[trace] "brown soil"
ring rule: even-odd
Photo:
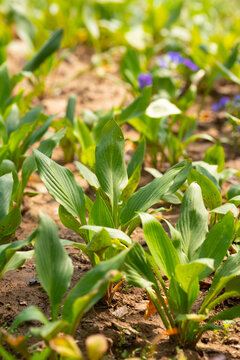
[[[123,285],[111,305],[107,306],[103,300],[94,306],[93,310],[86,314],[81,323],[76,335],[80,347],[84,349],[84,340],[89,334],[102,333],[108,338],[109,348],[107,359],[120,359],[130,357],[140,357],[144,359],[180,359],[182,351],[165,335],[163,326],[157,314],[148,319],[144,319],[147,297],[143,290]],[[115,66],[111,70],[111,75],[98,75],[94,69],[84,72],[89,68],[92,51],[84,47],[80,47],[76,52],[60,64],[59,68],[48,78],[46,93],[41,101],[37,99],[33,102],[44,104],[47,113],[52,114],[57,112],[60,116],[65,110],[67,100],[71,93],[77,94],[77,112],[79,116],[82,109],[87,108],[94,110],[105,109],[120,105],[129,96],[123,86],[119,85],[119,79]],[[7,327],[11,324],[15,316],[29,305],[37,305],[48,317],[49,313],[49,300],[38,282],[30,286],[30,279],[37,278],[34,260],[26,262],[19,270],[7,272],[1,281],[0,310],[0,326]],[[76,241],[81,241],[78,235],[62,226],[58,217],[58,205],[50,196],[37,175],[32,175],[28,185],[28,190],[40,192],[35,198],[24,198],[22,209],[23,215],[22,222],[16,234],[16,240],[24,239],[37,227],[39,214],[41,210],[49,214],[59,225],[60,237]],[[217,360],[232,359],[240,359],[240,319],[238,318],[226,331],[210,332],[205,334],[197,345],[197,350],[183,350],[187,359],[213,359]],[[200,120],[198,131],[208,133],[218,138],[229,137],[231,130],[211,113],[211,118],[206,122]],[[90,264],[85,256],[79,256],[79,250],[73,247],[67,247],[74,266],[73,285],[91,268]],[[195,160],[202,160],[206,150],[211,144],[205,141],[198,141],[188,148],[191,157]],[[229,145],[225,145],[228,166],[240,170],[239,154],[235,153]],[[219,95],[229,95],[236,91],[235,87],[224,82],[219,82],[216,86],[215,92]],[[167,216],[174,225],[179,214],[179,207],[175,206]],[[10,51],[9,56],[12,71],[19,68],[19,63]],[[144,239],[141,228],[137,228],[134,233],[134,239],[143,243]],[[137,136],[135,131],[125,125],[124,132],[126,136],[132,138]],[[148,183],[152,177],[147,173],[143,171],[141,185]],[[226,183],[225,190],[231,185],[239,182],[235,175]],[[60,149],[56,149],[53,158],[62,162],[62,154]],[[83,187],[85,191],[90,192],[86,182],[77,176],[77,180]],[[208,111],[215,98],[209,96],[204,110]],[[230,306],[239,303],[239,299],[226,301],[225,306]],[[68,164],[67,167],[77,174],[75,164]],[[25,333],[28,329],[29,324],[21,327],[20,332]],[[201,300],[205,296],[207,289],[201,288]],[[31,339],[30,344],[36,344],[38,339]],[[25,61],[20,58],[19,62]]]

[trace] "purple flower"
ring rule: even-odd
[[[151,74],[147,74],[143,73],[138,76],[138,81],[140,89],[142,89],[147,86],[151,86],[153,82],[153,79]]]
[[[183,61],[183,57],[181,53],[173,51],[169,51],[167,54],[171,62],[178,64],[181,64]]]
[[[162,56],[159,60],[158,64],[160,68],[167,68],[167,62],[165,58],[163,57]]]
[[[238,95],[235,95],[234,100],[234,105],[237,106],[235,107],[240,106],[240,94],[236,94]]]
[[[221,108],[220,107],[219,103],[214,103],[212,106],[212,111],[216,112],[217,111]]]
[[[186,57],[183,61],[183,64],[190,69],[190,70],[195,72],[196,71],[199,69],[197,65],[191,60],[187,58]]]
[[[212,110],[214,111],[218,111],[220,109],[225,107],[230,101],[231,100],[227,97],[224,97],[220,98],[219,102],[212,105]]]
[[[230,99],[227,97],[222,97],[221,99],[220,97],[219,103],[220,107],[224,107],[229,103]]]

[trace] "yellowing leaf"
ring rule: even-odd
[[[65,336],[60,336],[55,338],[50,341],[50,347],[62,356],[72,359],[82,360],[83,356],[80,349],[78,347],[73,337],[69,335],[63,335]]]
[[[106,352],[108,348],[107,340],[106,339],[103,335],[99,334],[95,335],[93,335],[89,336],[86,340],[86,344],[87,352],[89,360],[100,360]]]

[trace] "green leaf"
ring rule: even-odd
[[[236,318],[240,317],[240,305],[238,305],[227,309],[214,316],[211,320],[211,322],[219,320],[232,320]]]
[[[90,147],[94,145],[94,144],[91,133],[87,126],[84,122],[79,119],[78,118],[74,125],[74,132],[73,132],[75,136],[79,142],[81,146],[82,151],[84,151]]]
[[[111,228],[115,227],[111,213],[108,207],[100,195],[99,193],[91,209],[89,216],[89,225],[104,226]]]
[[[69,97],[66,111],[66,118],[68,118],[71,122],[72,126],[74,123],[74,118],[76,103],[76,95],[74,94]]]
[[[240,85],[240,79],[225,66],[219,62],[217,60],[216,62],[217,66],[221,73],[223,77],[239,85]]]
[[[145,150],[146,144],[145,140],[143,139],[138,146],[131,159],[129,163],[127,168],[128,178],[130,178],[135,170],[140,166],[138,165],[142,165],[144,158],[145,154]]]
[[[104,227],[105,231],[106,229],[113,240],[115,238],[121,240],[121,243],[122,241],[124,245],[128,246],[132,244],[132,241],[130,237],[123,232],[119,230],[106,227]],[[90,230],[96,232],[98,232],[102,230],[104,228],[101,226],[85,225],[81,227],[81,230],[85,230],[83,229]]]
[[[121,130],[114,120],[110,120],[105,126],[103,130],[102,135],[96,147],[96,175],[103,191],[109,196],[110,201],[112,208],[115,224],[117,221],[117,213],[118,202],[121,192],[127,184],[128,180],[124,157],[124,138]]]
[[[146,110],[146,115],[147,115],[152,118],[160,118],[166,116],[178,114],[182,113],[181,112],[176,106],[166,99],[160,99],[153,101],[148,107]]]
[[[133,172],[130,178],[129,178],[127,186],[124,188],[122,193],[123,195],[124,200],[127,201],[132,194],[133,194],[137,187],[140,181],[141,177],[141,169],[142,167],[140,163],[138,166]]]
[[[240,195],[240,184],[236,184],[236,185],[231,186],[227,193],[227,198],[228,200],[239,195]]]
[[[41,327],[32,327],[30,328],[30,332],[36,337],[40,337],[43,339],[47,342],[48,342],[58,334],[64,330],[69,328],[69,324],[66,322],[62,320],[58,320],[56,321],[48,322],[47,324]]]
[[[48,321],[44,314],[35,306],[30,306],[25,309],[19,314],[17,316],[12,324],[10,328],[10,332],[11,331],[13,330],[24,322],[35,321],[37,321],[43,324],[48,324]]]
[[[41,213],[37,237],[35,243],[35,257],[37,273],[42,286],[47,293],[50,299],[53,320],[57,318],[62,299],[69,285],[73,271],[72,263],[61,243],[58,236],[58,230],[57,226],[51,218],[48,215]]]
[[[144,213],[140,213],[140,217],[142,221],[144,234],[148,247],[157,265],[160,269],[169,279],[173,276],[175,276],[175,268],[180,262],[178,254],[170,239],[168,237],[161,225],[154,217],[148,214]]]
[[[195,181],[196,181],[201,188],[202,192],[202,194],[205,206],[209,208],[210,210],[215,208],[221,205],[222,203],[222,197],[220,192],[218,189],[210,179],[206,176],[200,173],[196,170],[195,169],[191,169],[188,179],[189,183],[190,184]]]
[[[80,219],[82,224],[86,224],[85,213],[85,200],[82,188],[77,183],[73,175],[70,170],[59,165],[46,156],[38,150],[34,150],[34,152],[39,172],[40,177],[44,183],[47,189],[56,201],[66,208],[67,211],[76,216]]]
[[[155,287],[156,290],[158,287],[156,280],[151,267],[146,257],[143,249],[139,243],[135,243],[133,247],[132,247],[127,255],[124,267],[124,271],[126,275],[127,282],[132,285],[142,288],[150,288]]]
[[[42,47],[37,53],[31,60],[27,62],[23,68],[24,71],[29,71],[33,72],[34,71],[51,55],[59,48],[62,38],[63,34],[63,30],[61,29],[57,29],[53,34],[45,43]]]
[[[2,277],[6,272],[17,269],[18,268],[23,265],[26,260],[28,259],[32,259],[34,255],[34,251],[32,250],[28,250],[30,251],[21,251],[15,252],[11,258],[7,261],[5,265],[1,271],[0,277]]]
[[[139,97],[138,97],[124,109],[123,110],[120,115],[118,121],[121,123],[137,117],[143,114],[146,109],[150,103],[152,90],[151,87],[148,86],[143,89],[143,91]]]
[[[229,212],[223,217],[222,221],[218,223],[211,229],[206,238],[195,255],[194,257],[195,259],[204,258],[210,258],[214,259],[214,268],[216,269],[224,258],[231,243],[233,238],[234,224],[234,216]],[[201,278],[202,278],[210,274],[212,272],[207,270],[202,274]]]
[[[6,64],[7,63],[5,63],[0,66],[0,109],[3,110],[6,103],[11,94],[10,78]]]
[[[11,201],[13,186],[13,177],[11,173],[10,174],[6,174],[2,176],[0,176],[0,221],[2,221],[7,214],[8,214]]]
[[[24,124],[33,124],[36,119],[43,109],[43,106],[39,106],[30,110],[22,117],[20,121],[19,126],[20,127]]]
[[[92,239],[88,244],[85,249],[85,252],[92,252],[97,254],[101,262],[103,259],[103,255],[105,251],[108,247],[112,247],[112,243],[111,238],[108,232],[103,228],[103,229],[94,235]]]
[[[49,138],[42,141],[38,148],[38,150],[44,154],[49,157],[51,157],[53,149],[58,145],[60,141],[63,137],[65,132],[65,129],[61,129]],[[31,153],[24,161],[22,167],[22,191],[23,191],[27,184],[27,182],[30,176],[33,172],[37,170],[37,165],[35,159],[34,153]]]
[[[0,222],[0,242],[2,242],[3,241],[5,237],[9,236],[14,233],[19,226],[21,222],[21,212],[19,207],[14,207]]]
[[[176,279],[179,283],[181,287],[185,292],[187,294],[188,304],[188,308],[187,306],[188,311],[190,310],[192,305],[197,298],[199,294],[199,279],[200,275],[206,268],[207,267],[211,268],[212,271],[213,269],[213,263],[214,263],[213,259],[199,259],[197,260],[187,264],[178,264],[175,269],[176,275]]]
[[[13,104],[11,108],[11,110],[6,119],[6,124],[7,136],[9,137],[10,134],[18,128],[20,121],[20,112],[18,106],[15,104]]]
[[[188,175],[188,173],[191,167],[190,163],[186,165],[186,162],[182,162],[169,169],[162,177],[154,179],[151,183],[143,187],[136,192],[130,197],[122,211],[120,219],[121,219],[121,225],[127,224],[130,220],[136,216],[136,212],[143,212],[147,210],[154,204],[163,198],[166,193],[174,193],[185,181]]]
[[[224,170],[225,166],[225,155],[223,147],[220,143],[216,143],[206,151],[204,159],[205,163],[206,162],[213,165],[218,165],[218,172]]]
[[[109,280],[116,275],[116,270],[119,270],[122,266],[128,252],[128,250],[124,250],[118,255],[111,259],[107,261],[101,262],[98,264],[83,277],[71,290],[67,296],[65,300],[64,305],[62,312],[63,319],[71,323],[74,321],[73,303],[79,298],[89,294],[94,291],[97,291],[95,295],[88,306],[88,310],[95,303],[105,294],[108,284]]]
[[[99,181],[98,180],[95,174],[84,165],[81,163],[77,161],[76,160],[76,165],[82,176],[89,184],[91,186],[95,188],[95,189],[99,189],[100,187]]]
[[[221,278],[225,278],[228,281],[234,277],[239,276],[240,276],[240,251],[239,253],[229,256],[226,261],[223,262],[218,268],[213,279],[210,291],[216,287]]]
[[[205,239],[206,234],[208,230],[208,213],[205,207],[203,202],[201,189],[198,184],[192,183],[187,190],[184,195],[182,202],[182,208],[180,216],[177,223],[176,228],[181,234],[182,238],[182,249],[190,261],[194,258],[194,255],[197,249],[198,249]]]
[[[59,207],[59,217],[63,225],[79,234],[80,233],[80,229],[81,225],[79,221],[72,215],[61,205]]]
[[[239,213],[238,209],[237,208],[234,204],[230,203],[226,203],[222,205],[221,206],[214,209],[209,212],[212,213],[220,214],[224,215],[230,211],[233,213],[234,217],[237,217]]]

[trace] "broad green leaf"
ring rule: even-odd
[[[210,258],[214,259],[214,268],[216,269],[224,258],[231,243],[233,238],[234,224],[234,216],[229,212],[223,217],[222,221],[218,223],[211,229],[206,238],[196,253],[194,257],[195,259],[206,258]],[[210,271],[207,270],[202,274],[202,278],[210,274]]]
[[[239,253],[229,256],[226,261],[223,262],[218,268],[213,279],[212,284],[210,290],[214,288],[218,283],[221,278],[229,278],[229,279],[233,277],[238,276],[240,275],[240,251]]]
[[[204,159],[204,161],[210,164],[214,165],[218,165],[218,170],[219,172],[223,170],[225,167],[225,155],[223,147],[220,143],[216,143],[206,151]]]
[[[154,217],[148,214],[144,213],[140,213],[140,217],[142,221],[144,234],[148,247],[157,265],[160,269],[169,279],[173,276],[175,276],[175,268],[180,262],[178,254],[170,239],[168,237],[161,225]]]
[[[3,110],[6,103],[11,94],[10,79],[6,63],[3,63],[0,67],[0,109],[2,109]]]
[[[19,126],[20,127],[24,124],[33,124],[37,118],[38,116],[42,111],[43,110],[43,106],[39,106],[30,110],[22,117],[20,121]]]
[[[41,126],[36,130],[32,133],[27,144],[27,148],[39,141],[40,141],[43,136],[46,132],[51,124],[52,120],[53,120],[53,116],[49,116],[51,117],[48,117],[42,126]]]
[[[65,132],[65,129],[61,129],[49,138],[42,141],[38,148],[38,150],[44,154],[49,157],[51,157],[53,149],[58,145],[60,141],[63,137]],[[37,165],[35,159],[34,153],[31,153],[24,161],[22,167],[22,191],[23,191],[27,184],[27,182],[30,176],[33,172],[37,170]]]
[[[91,133],[87,126],[84,122],[79,119],[78,118],[74,125],[74,132],[73,132],[75,136],[79,142],[81,146],[82,151],[84,151],[88,148],[94,145],[94,144]]]
[[[90,241],[84,251],[95,252],[100,256],[101,256],[106,249],[107,248],[112,246],[112,243],[111,238],[108,232],[103,228],[103,229],[94,235],[91,241]]]
[[[96,290],[84,295],[86,296],[79,297],[75,300],[72,306],[72,317],[70,333],[74,333],[81,319],[89,307],[90,304],[92,300],[93,300],[97,293],[97,290]]]
[[[128,250],[124,250],[118,255],[111,259],[107,261],[101,262],[98,264],[83,277],[71,290],[67,296],[64,303],[62,314],[63,319],[71,323],[74,319],[73,305],[75,301],[79,298],[84,296],[96,290],[96,294],[91,301],[86,310],[92,306],[105,294],[109,281],[114,278],[115,275],[118,274],[118,270],[122,267],[126,257]]]
[[[187,264],[178,264],[175,269],[176,277],[176,279],[179,283],[181,287],[185,292],[187,294],[188,304],[188,311],[190,310],[192,305],[197,298],[199,294],[199,277],[202,272],[207,268],[205,267],[210,267],[213,271],[213,263],[214,263],[213,259],[199,259],[195,261]]]
[[[15,252],[11,258],[7,261],[5,265],[1,271],[0,277],[4,275],[6,272],[17,269],[18,268],[23,265],[26,260],[28,259],[32,259],[34,255],[34,251],[32,250],[28,250],[30,251],[19,251]]]
[[[188,175],[191,166],[190,162],[187,166],[185,162],[181,162],[170,169],[160,178],[156,178],[149,184],[143,187],[136,192],[130,197],[122,211],[120,219],[121,219],[121,225],[127,224],[130,220],[136,216],[136,213],[140,211],[143,212],[147,210],[154,204],[161,200],[166,193],[175,193],[178,188],[184,183]]]
[[[58,236],[58,230],[57,226],[51,218],[45,214],[41,213],[37,237],[35,243],[35,257],[37,273],[42,286],[47,293],[50,299],[53,319],[57,318],[60,305],[61,305],[61,301],[69,285],[73,271],[72,263],[61,243]]]
[[[236,318],[240,317],[240,305],[238,305],[227,309],[214,316],[211,320],[211,322],[219,320],[232,320]]]
[[[208,230],[208,213],[205,207],[203,202],[201,189],[198,184],[192,183],[187,190],[184,195],[182,202],[182,208],[180,216],[177,223],[176,228],[181,234],[182,238],[182,249],[190,261],[192,260],[197,249],[198,249],[205,239],[206,234]]]
[[[11,173],[10,174],[6,174],[0,177],[0,221],[2,221],[7,214],[8,214],[11,201],[13,186],[13,177]]]
[[[237,208],[234,204],[230,203],[226,203],[222,205],[221,206],[214,209],[209,212],[212,213],[220,214],[224,215],[230,211],[233,213],[234,217],[237,217],[239,213],[238,209]]]
[[[196,170],[195,169],[191,169],[188,179],[189,183],[190,184],[195,181],[196,181],[201,188],[202,192],[202,194],[205,206],[209,208],[210,210],[215,208],[221,205],[222,203],[222,197],[220,192],[218,189],[210,179]]]
[[[43,324],[48,324],[48,321],[43,312],[39,310],[36,306],[30,306],[25,309],[19,314],[17,316],[12,324],[10,328],[10,330],[13,330],[24,322],[35,321],[37,321]]]
[[[136,88],[138,88],[137,79],[138,76],[141,72],[141,70],[139,58],[139,53],[131,48],[127,48],[126,52],[121,59],[120,70],[123,76],[129,82]]]
[[[132,241],[130,237],[123,232],[119,230],[106,227],[104,227],[105,231],[106,229],[113,240],[115,238],[121,240],[122,243],[128,246],[132,244]],[[85,230],[83,229],[90,230],[96,232],[98,232],[102,230],[104,228],[101,226],[85,225],[81,227],[81,230]]]
[[[123,110],[120,115],[118,120],[121,123],[125,122],[129,120],[137,117],[143,114],[150,102],[152,91],[151,87],[148,86],[143,89],[143,91],[140,96],[136,98],[133,102],[124,109]]]
[[[53,34],[45,43],[42,47],[33,58],[26,63],[23,69],[25,71],[30,71],[32,72],[36,70],[45,60],[47,58],[51,55],[59,48],[62,38],[63,34],[63,30],[61,29],[57,29]]]
[[[103,130],[102,135],[96,147],[96,175],[103,191],[109,196],[110,201],[114,217],[114,221],[116,224],[117,218],[116,220],[118,202],[121,192],[127,184],[128,180],[124,157],[124,138],[121,130],[114,120],[110,120],[105,126]]]
[[[135,243],[133,247],[130,250],[126,258],[124,267],[124,271],[126,274],[127,282],[132,285],[143,288],[150,288],[154,287],[156,290],[158,287],[156,280],[151,267],[146,257],[143,249],[139,243]]]
[[[140,163],[138,166],[133,172],[130,178],[129,178],[127,186],[124,188],[122,193],[123,195],[124,200],[127,201],[132,194],[133,194],[137,187],[140,181],[141,177],[141,169],[142,167]]]
[[[240,252],[238,253],[233,255],[227,258],[228,259],[222,263],[218,268],[213,279],[212,284],[204,301],[200,310],[202,313],[206,308],[211,307],[211,302],[213,302],[216,297],[222,290],[227,284],[229,282],[236,277],[240,277]]]
[[[108,207],[100,195],[101,194],[98,194],[96,200],[95,200],[93,205],[89,214],[89,222],[88,220],[89,225],[104,226],[111,228],[115,227],[111,213]]]
[[[70,170],[59,165],[39,151],[34,149],[34,152],[39,172],[39,175],[46,187],[49,192],[55,200],[65,207],[67,211],[76,216],[80,219],[82,224],[86,224],[85,215],[85,200],[82,188],[77,183],[73,175]]]
[[[7,136],[9,137],[10,134],[18,128],[20,120],[20,112],[18,106],[15,104],[13,104],[11,108],[11,110],[6,119],[6,124]]]
[[[80,233],[80,229],[81,225],[79,221],[72,215],[61,205],[59,207],[59,217],[64,226],[65,226],[70,229],[76,232],[76,233]]]
[[[140,166],[138,165],[142,165],[144,158],[145,154],[145,150],[146,144],[145,140],[143,139],[138,146],[131,159],[129,163],[127,168],[128,178],[130,178],[135,170]]]
[[[182,113],[181,112],[176,106],[166,99],[160,99],[153,101],[148,107],[146,110],[146,115],[147,115],[152,118],[160,118],[166,116],[178,114]]]
[[[227,198],[228,200],[231,199],[236,196],[240,195],[240,184],[235,185],[231,186],[227,193]]]
[[[0,242],[2,242],[3,241],[5,237],[9,236],[14,233],[19,226],[21,222],[21,212],[19,207],[14,207],[0,222]]]
[[[65,331],[64,330],[69,328],[69,324],[66,322],[62,320],[57,320],[55,321],[49,322],[41,327],[32,327],[30,328],[30,332],[36,337],[40,337],[46,341],[47,342],[48,342],[54,337],[61,332]]]
[[[156,144],[158,143],[158,136],[159,124],[161,120],[162,119],[157,119],[151,118],[144,114],[140,116],[139,117],[130,119],[128,122],[131,125],[141,134],[142,134],[153,143]]]
[[[66,118],[68,118],[71,122],[72,126],[74,123],[74,118],[76,103],[76,95],[74,94],[69,97],[66,111]]]
[[[216,62],[217,66],[221,73],[223,77],[239,85],[240,85],[240,80],[238,76],[237,76],[232,72],[225,66],[217,61]]]
[[[91,186],[95,188],[95,189],[99,189],[100,187],[99,181],[98,180],[95,174],[84,165],[81,163],[77,161],[76,160],[76,165],[82,176],[89,184]]]

